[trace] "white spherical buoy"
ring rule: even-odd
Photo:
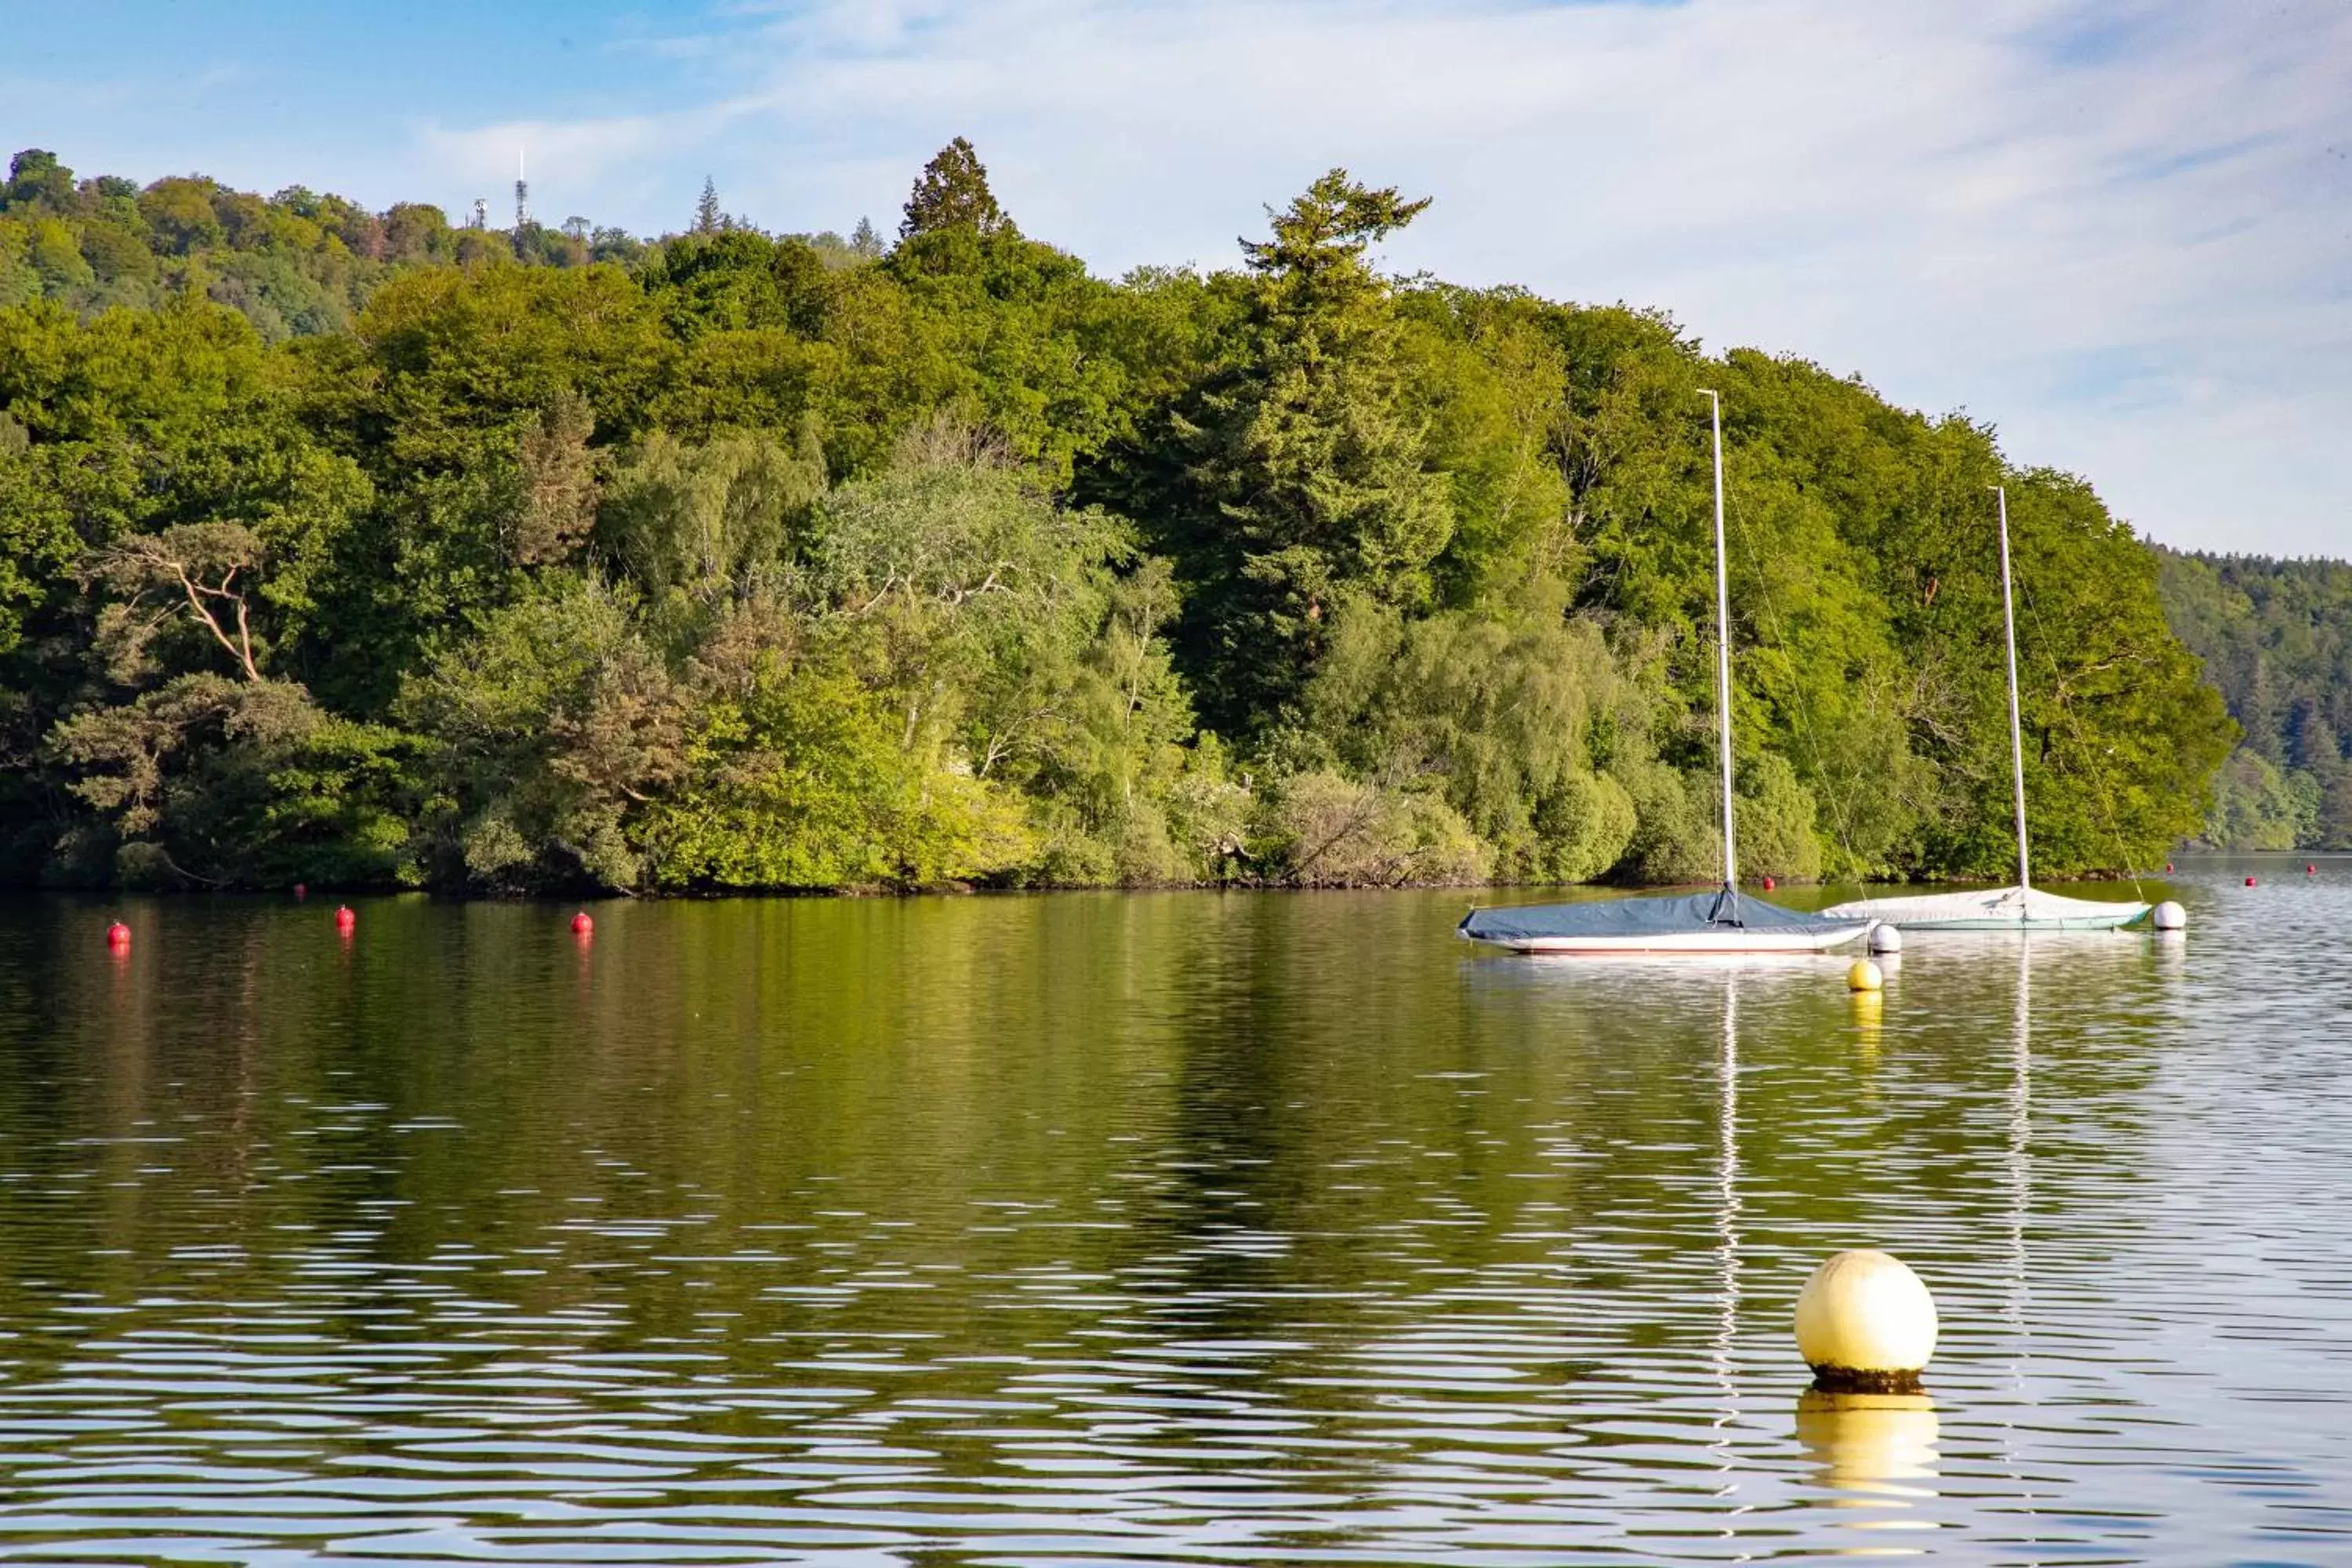
[[[2167,900],[2158,904],[2153,910],[2152,922],[2157,931],[2173,931],[2184,930],[2186,925],[2186,910],[2178,901]]]
[[[1884,977],[1879,966],[1869,959],[1855,961],[1846,974],[1849,990],[1855,993],[1877,993],[1883,988]]]
[[[1832,1390],[1898,1393],[1914,1391],[1936,1345],[1939,1323],[1932,1297],[1918,1277],[1898,1259],[1881,1251],[1860,1249],[1840,1252],[1824,1262],[1806,1283],[1796,1307],[1795,1331],[1799,1351],[1815,1373],[1817,1386]]]
[[[1871,927],[1867,938],[1867,946],[1873,954],[1885,954],[1900,952],[1903,944],[1900,930],[1892,924],[1881,922]]]

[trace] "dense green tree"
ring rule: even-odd
[[[2244,731],[2242,747],[2219,778],[2220,795],[2203,837],[2225,848],[2352,848],[2352,759],[2345,741],[2352,732],[2352,563],[2317,560],[2273,561],[2256,557],[2159,552],[2165,611],[2173,630],[2199,658]]]
[[[1160,539],[1174,554],[1189,595],[1185,650],[1209,720],[1223,731],[1251,735],[1281,720],[1324,652],[1332,617],[1358,597],[1406,611],[1425,607],[1433,595],[1430,566],[1453,535],[1451,487],[1427,465],[1423,426],[1403,403],[1392,287],[1371,267],[1369,247],[1426,207],[1332,170],[1273,220],[1270,238],[1243,245],[1251,283],[1232,367],[1184,400],[1170,426],[1182,457],[1155,501]]]
[[[663,887],[910,888],[1010,874],[1036,852],[1015,802],[978,780],[932,772],[899,742],[895,714],[883,697],[849,672],[779,665],[760,670],[745,692],[720,697],[706,708],[686,754],[693,781],[656,810],[648,827],[656,884]]]
[[[195,674],[175,678],[123,703],[79,711],[58,724],[47,750],[88,815],[65,826],[51,848],[51,874],[152,887],[280,885],[307,879],[325,883],[381,885],[414,882],[420,873],[411,857],[414,797],[409,782],[413,741],[393,730],[341,720],[320,710],[298,683]]]
[[[727,436],[701,447],[688,447],[657,430],[618,468],[605,491],[597,529],[599,545],[623,574],[659,602],[674,596],[685,605],[705,608],[755,593],[806,531],[809,510],[825,490],[823,460],[807,431],[798,451],[759,435]]]
[[[142,193],[139,208],[160,248],[180,255],[222,243],[226,236],[214,205],[215,184],[199,177],[173,177],[157,181]]]
[[[513,602],[473,616],[467,637],[448,640],[404,687],[394,716],[430,740],[426,775],[432,792],[422,830],[434,868],[446,880],[497,889],[639,885],[644,868],[634,829],[659,790],[682,779],[688,711],[676,682],[631,618],[629,597],[593,577],[561,572],[538,579]]]
[[[415,260],[446,255],[452,243],[448,221],[440,208],[427,204],[397,204],[385,214],[383,221],[383,242],[388,253],[396,258]]]
[[[405,829],[385,761],[400,740],[320,711],[299,679],[307,652],[323,634],[316,586],[370,490],[355,465],[327,451],[295,421],[291,398],[249,325],[227,311],[184,301],[160,314],[111,313],[85,327],[57,307],[25,308],[0,320],[0,395],[16,436],[0,453],[0,520],[10,565],[35,591],[17,597],[16,644],[1,661],[20,728],[10,750],[36,765],[18,782],[16,805],[47,826],[46,852],[56,873],[162,883],[253,881],[305,853],[355,880],[394,878]],[[44,712],[53,721],[45,735],[29,732]]]
[[[138,186],[22,153],[0,195],[0,867],[11,879],[193,887],[338,882],[512,892],[1191,881],[1710,880],[1718,871],[1711,496],[1702,385],[1725,398],[1738,829],[1751,876],[2007,874],[2008,730],[1990,486],[2010,492],[2036,868],[2050,876],[2144,866],[2199,827],[2217,843],[2352,843],[2350,591],[2322,567],[2168,558],[2163,565],[2074,477],[2013,469],[1981,425],[1912,415],[1801,360],[1705,352],[1662,314],[1383,276],[1375,248],[1423,206],[1333,172],[1278,212],[1230,270],[1141,269],[1115,283],[1013,228],[961,141],[922,173],[899,237],[764,235],[706,200],[692,231],[649,241],[588,223],[459,230],[413,203],[377,212],[297,185],[265,199],[192,174]],[[2245,747],[2213,779],[2233,733],[2190,648],[2245,722]]]
[[[970,142],[959,135],[935,155],[924,169],[905,208],[899,232],[901,241],[961,227],[984,238],[1014,232],[1011,218],[1003,212],[989,186],[985,169]]]
[[[39,149],[26,149],[11,156],[6,184],[0,187],[0,210],[42,208],[55,212],[66,210],[73,200],[74,188],[71,170],[61,165],[54,153]]]
[[[705,331],[782,327],[803,338],[821,335],[829,292],[824,264],[810,246],[795,237],[774,240],[748,230],[731,229],[679,236],[656,247],[638,275],[640,286],[657,300],[673,331],[689,340]]]
[[[1290,740],[1307,762],[1406,790],[1423,786],[1443,796],[1493,849],[1498,875],[1536,881],[1591,881],[1619,865],[1630,846],[1635,823],[1631,796],[1604,765],[1633,760],[1604,753],[1601,737],[1647,729],[1646,696],[1624,678],[1594,618],[1567,618],[1559,584],[1539,578],[1518,598],[1474,610],[1448,611],[1409,623],[1394,609],[1366,599],[1351,603],[1337,617],[1324,662],[1303,695],[1301,732]]]

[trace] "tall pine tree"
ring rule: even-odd
[[[969,140],[959,135],[930,160],[920,174],[906,205],[898,235],[904,240],[960,226],[968,227],[983,237],[1016,232],[1009,216],[1004,213],[989,187],[986,172]]]
[[[1336,613],[1358,596],[1409,611],[1430,600],[1429,565],[1450,540],[1454,524],[1447,482],[1425,462],[1423,429],[1405,410],[1401,391],[1391,286],[1367,257],[1370,246],[1411,222],[1428,204],[1359,184],[1334,168],[1273,219],[1271,238],[1242,245],[1252,280],[1242,345],[1233,369],[1203,388],[1173,422],[1185,456],[1165,506],[1173,546],[1192,590],[1186,643],[1212,724],[1241,735],[1280,721],[1320,658]]]

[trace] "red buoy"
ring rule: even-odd
[[[128,949],[131,940],[131,930],[124,923],[118,921],[109,925],[106,935],[109,947],[118,950]]]
[[[2173,873],[2175,868],[2173,862],[2168,860],[2165,869],[2168,874]]]
[[[2306,863],[2306,875],[2315,875],[2315,863]]]
[[[2257,880],[2255,877],[2252,876],[2247,876],[2244,880],[2244,885],[2250,888],[2257,885]]]
[[[341,931],[348,933],[354,930],[356,923],[356,914],[347,906],[341,906],[335,911],[334,920],[337,929]]]
[[[1763,879],[1763,889],[1768,891],[1774,890],[1776,886],[1774,879],[1768,875]]]
[[[571,923],[571,929],[575,934],[587,935],[593,931],[593,921],[586,912],[575,912]]]

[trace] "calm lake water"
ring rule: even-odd
[[[2183,862],[2188,939],[1915,937],[1875,1012],[1848,999],[1841,959],[1738,968],[1486,956],[1451,936],[1464,895],[1123,895],[596,906],[593,941],[575,942],[564,908],[368,900],[344,942],[325,900],[0,901],[0,1560],[79,1563],[1556,1563],[1912,1554],[1966,1563],[2352,1563],[2352,864]],[[1789,1329],[1795,1291],[1820,1258],[1853,1244],[1898,1251],[1930,1282],[1946,1322],[1926,1408],[1814,1408]],[[100,936],[118,912],[138,934],[119,962]]]

